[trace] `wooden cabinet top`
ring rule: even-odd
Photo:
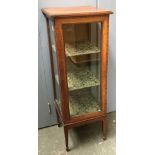
[[[77,16],[84,16],[99,15],[103,15],[112,14],[113,12],[109,10],[97,9],[96,7],[90,6],[82,6],[78,7],[59,7],[47,8],[43,8],[42,11],[46,16],[51,17],[62,17]]]

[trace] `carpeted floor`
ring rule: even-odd
[[[40,129],[38,133],[39,136],[38,141],[38,147],[39,155],[115,155],[116,148],[115,144],[116,136],[115,132],[116,128],[115,117],[116,119],[115,112],[113,112],[108,114],[108,129],[107,138],[105,141],[102,139],[101,124],[102,123],[98,122],[83,126],[71,129],[69,132],[69,148],[72,149],[68,152],[66,152],[65,147],[65,143],[64,136],[63,127],[58,128],[57,126],[47,127],[49,128]]]

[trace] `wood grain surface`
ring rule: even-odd
[[[42,11],[46,16],[51,17],[58,17],[73,16],[86,16],[99,15],[103,15],[112,14],[113,12],[108,10],[98,9],[96,7],[90,6],[82,6],[78,7],[55,7],[47,8],[43,8]]]
[[[68,140],[68,130],[73,127],[77,126],[82,125],[96,121],[101,121],[102,125],[103,139],[106,139],[107,125],[107,75],[108,57],[108,53],[109,31],[109,15],[112,14],[112,11],[97,9],[94,7],[89,6],[85,6],[83,7],[76,7],[54,8],[46,8],[42,9],[44,15],[49,18],[47,20],[46,18],[47,25],[49,45],[49,49],[51,56],[51,68],[53,65],[52,56],[49,29],[49,20],[53,19],[54,23],[55,33],[56,44],[57,54],[58,67],[60,87],[60,92],[62,105],[61,106],[61,112],[60,110],[55,97],[55,101],[54,103],[57,111],[58,121],[58,122],[63,124],[64,128],[65,140],[66,146],[66,150],[69,151]],[[81,23],[86,25],[89,23],[101,23],[101,50],[100,54],[101,58],[100,77],[101,81],[101,90],[100,94],[101,98],[101,111],[98,111],[74,117],[70,116],[69,107],[69,95],[67,79],[67,68],[65,51],[65,47],[63,31],[62,29],[64,24],[81,24]],[[83,32],[80,28],[81,33]],[[55,82],[53,79],[53,83]],[[85,33],[82,34],[86,35]],[[53,71],[52,72],[54,75]]]

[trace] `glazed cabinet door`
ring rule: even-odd
[[[62,104],[64,116],[67,121],[73,118],[77,118],[82,117],[87,115],[91,117],[95,114],[98,115],[103,115],[106,111],[106,94],[107,60],[107,37],[102,36],[108,34],[106,22],[106,18],[102,17],[89,17],[87,18],[83,18],[65,19],[59,20],[55,23],[56,31],[56,36],[58,59],[59,67],[60,83],[62,100]]]

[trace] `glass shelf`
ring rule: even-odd
[[[96,86],[100,85],[100,82],[92,72],[85,67],[73,67],[73,64],[72,67],[71,66],[69,70],[68,68],[68,86],[70,91],[73,90],[75,90],[85,88]]]
[[[102,110],[100,110],[100,106],[99,104],[93,96],[89,90],[77,90],[79,91],[74,91],[70,92],[69,100],[70,102],[69,104],[70,114],[73,118],[73,116],[83,115],[89,113],[100,111]]]
[[[83,115],[88,113],[97,112],[101,111],[99,102],[97,102],[97,100],[93,96],[90,90],[86,89],[84,90],[79,90],[70,92],[69,97],[69,106],[70,116],[73,117]],[[57,102],[60,109],[61,109],[60,101]]]
[[[89,71],[90,70],[83,68],[85,69],[80,69],[72,70],[71,72],[71,69],[68,73],[68,78],[67,76],[68,81],[68,85],[69,91],[76,90],[84,88],[86,88],[100,85],[100,81],[96,78],[94,74]],[[55,78],[58,84],[59,84],[59,82],[58,75],[55,75]]]
[[[85,41],[83,42],[67,43],[65,43],[65,47],[66,55],[69,56],[77,56],[91,54],[96,53],[100,53],[100,52],[99,48],[98,48],[92,43],[88,41]]]

